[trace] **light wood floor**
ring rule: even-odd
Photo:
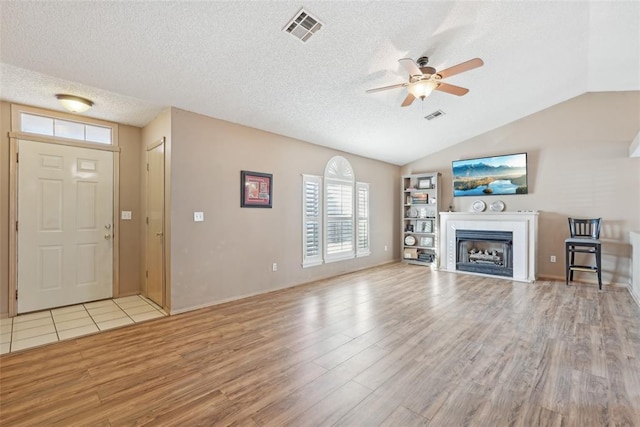
[[[434,271],[421,267],[394,264],[303,286],[0,357],[0,417],[2,425],[233,425],[452,426],[563,425],[572,426],[640,426],[640,311],[625,289],[615,288],[598,292],[596,285],[541,281],[531,285]]]

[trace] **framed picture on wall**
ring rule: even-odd
[[[262,173],[242,170],[241,173],[241,207],[264,208],[272,208],[272,201],[273,179],[272,174]]]

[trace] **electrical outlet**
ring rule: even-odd
[[[272,266],[272,271],[275,272],[277,271],[278,267],[277,263],[273,263]]]
[[[551,263],[555,263],[556,261],[556,256],[552,255],[551,257],[550,255],[550,261]]]
[[[387,245],[384,246],[384,251],[386,252],[388,249]]]
[[[132,218],[132,212],[130,211],[122,211],[121,214],[121,219],[124,220],[131,220]]]
[[[194,212],[194,222],[203,222],[204,220],[204,213],[202,212]]]

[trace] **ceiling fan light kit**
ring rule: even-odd
[[[428,61],[428,57],[420,57],[417,62],[410,58],[404,58],[397,61],[409,72],[409,82],[397,84],[366,90],[370,93],[402,87],[406,87],[408,92],[407,96],[401,105],[403,107],[411,105],[417,97],[423,100],[435,90],[440,91],[454,95],[462,96],[468,93],[468,89],[443,82],[442,80],[457,74],[477,68],[485,63],[479,58],[475,58],[440,71],[436,71],[436,69],[427,65]]]
[[[407,89],[410,94],[417,98],[423,99],[431,94],[434,89],[438,86],[437,82],[433,80],[419,80],[409,84]]]

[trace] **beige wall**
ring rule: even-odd
[[[9,193],[9,142],[8,133],[11,129],[11,104],[3,101],[0,104],[0,317],[6,317],[8,313],[8,299],[9,277],[8,273]],[[141,188],[141,180],[140,161],[141,130],[135,127],[123,125],[119,125],[119,140],[121,152],[119,156],[119,167],[120,179],[119,183],[120,209],[140,212]],[[120,226],[119,263],[119,285],[120,295],[136,294],[140,291],[142,282],[140,274],[141,254],[141,242],[139,238],[141,232],[142,224],[139,217],[134,216],[132,221],[114,221]]]
[[[388,262],[398,258],[399,188],[399,167],[317,146],[297,140],[173,108],[171,126],[172,137],[171,174],[171,288],[172,312],[180,311],[311,281]],[[301,174],[323,175],[326,162],[335,155],[342,155],[351,162],[358,181],[370,182],[371,200],[371,256],[302,269]],[[273,209],[240,208],[240,170],[248,170],[273,174]],[[193,211],[204,211],[205,222],[193,223]],[[271,272],[272,263],[278,263],[278,272]]]
[[[640,158],[629,158],[629,145],[640,129],[640,92],[626,92],[585,94],[404,166],[402,174],[436,170],[443,173],[443,203],[445,207],[452,203],[455,211],[469,211],[473,200],[482,199],[488,204],[496,200],[503,200],[508,210],[539,210],[539,276],[564,279],[564,240],[568,234],[567,217],[603,217],[603,228],[601,235],[603,242],[604,283],[629,284],[630,258],[629,231],[640,229]],[[528,152],[528,195],[452,198],[451,160],[520,152]],[[556,255],[557,263],[550,263],[550,255]],[[594,280],[593,275],[583,275],[581,279]]]
[[[9,263],[8,265],[9,257],[9,161],[10,147],[8,135],[10,128],[11,115],[10,104],[5,102],[0,102],[0,318],[8,317]]]
[[[120,226],[119,262],[119,296],[138,294],[142,288],[140,273],[142,242],[139,238],[140,232],[144,224],[141,215],[141,182],[142,178],[141,163],[141,129],[136,127],[119,125],[119,145],[121,149],[119,157],[119,205],[120,211],[132,211],[132,220],[122,220],[120,214],[115,223]]]

